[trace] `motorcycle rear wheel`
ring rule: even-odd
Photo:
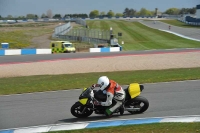
[[[86,107],[85,111],[82,113],[82,112],[85,107],[85,106],[80,103],[81,102],[76,102],[71,108],[71,114],[76,117],[79,118],[85,118],[89,116],[93,113],[93,110],[90,109]]]
[[[129,113],[134,114],[139,114],[144,112],[148,109],[149,105],[149,104],[148,100],[144,97],[140,96],[138,96],[134,98],[127,102],[129,103],[125,104],[125,108],[141,108],[139,110],[133,111],[128,111]]]

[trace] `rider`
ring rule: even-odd
[[[109,80],[107,76],[101,76],[98,80],[97,84],[94,84],[93,87],[100,87],[100,91],[101,89],[105,94],[106,92],[107,98],[108,99],[104,102],[94,102],[95,105],[108,106],[108,107],[105,111],[106,116],[111,116],[115,110],[119,108],[121,109],[120,110],[120,114],[123,114],[124,110],[124,108],[120,108],[121,107],[122,104],[125,98],[125,93],[122,87],[117,83],[113,80]],[[114,99],[114,103],[113,101]]]

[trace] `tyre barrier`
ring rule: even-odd
[[[51,54],[51,49],[0,49],[0,56],[11,55],[28,55],[43,54]]]
[[[106,47],[102,48],[90,48],[90,50],[88,51],[93,52],[117,52],[122,51],[122,47]]]
[[[43,54],[52,54],[52,50],[50,49],[0,49],[0,56],[11,55],[28,55]],[[103,48],[90,48],[90,50],[88,51],[93,52],[117,52],[122,51],[122,47],[107,47]]]

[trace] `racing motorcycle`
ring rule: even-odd
[[[95,101],[100,102],[98,101],[105,102],[107,97],[105,91],[97,90],[91,87],[87,87],[89,88],[84,88],[80,96],[79,97],[79,101],[72,105],[71,110],[71,114],[76,117],[79,118],[84,118],[90,116],[94,111],[95,113],[96,114],[105,114],[106,106],[102,106],[96,105],[94,103]],[[127,111],[132,114],[137,114],[145,112],[148,109],[149,105],[149,101],[144,97],[140,96],[140,94],[144,88],[144,86],[140,84],[136,83],[131,83],[124,89],[125,93],[125,99],[121,107],[120,107],[112,114],[116,113],[120,113],[120,115],[123,115],[124,111]],[[116,102],[114,101],[114,99],[112,103]]]

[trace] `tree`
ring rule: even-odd
[[[184,8],[180,9],[179,15],[180,14],[188,14],[189,13],[189,9],[187,8]]]
[[[137,13],[141,16],[152,16],[152,12],[144,8],[140,8],[142,9]]]
[[[43,13],[41,16],[41,18],[48,18],[48,16],[47,16]]]
[[[35,18],[38,18],[38,15],[35,15]]]
[[[1,16],[0,14],[0,18],[3,18]]]
[[[55,19],[61,19],[62,18],[61,14],[56,14],[52,17]]]
[[[128,13],[130,17],[131,16],[135,16],[137,11],[131,8]]]
[[[12,19],[13,18],[12,15],[8,15],[7,18],[8,19]]]
[[[187,13],[191,14],[195,14],[196,12],[196,7],[192,7],[194,8],[181,8],[179,14],[189,14]]]
[[[165,13],[171,15],[178,15],[180,13],[180,9],[176,8],[170,8],[166,10]]]
[[[137,11],[132,8],[131,9],[127,8],[126,7],[123,13],[124,16],[126,17],[135,16]]]
[[[189,8],[189,13],[191,14],[195,14],[196,12],[196,7],[192,7],[194,8]]]
[[[98,10],[94,10],[90,12],[89,17],[90,17],[94,18],[99,16],[99,11]]]
[[[27,17],[23,16],[18,16],[18,19],[25,19]]]
[[[52,18],[53,14],[52,16],[52,11],[49,9],[47,12],[47,14],[48,18]]]
[[[111,10],[107,13],[108,17],[111,17],[115,16],[115,13]]]
[[[105,16],[105,12],[102,12],[101,11],[100,16]]]
[[[114,16],[118,17],[122,17],[124,15],[121,13],[116,13],[116,15]]]
[[[27,14],[26,17],[28,19],[33,19],[38,18],[38,16],[34,14]]]
[[[123,15],[126,17],[129,16],[129,8],[125,8],[124,13],[123,11]]]

